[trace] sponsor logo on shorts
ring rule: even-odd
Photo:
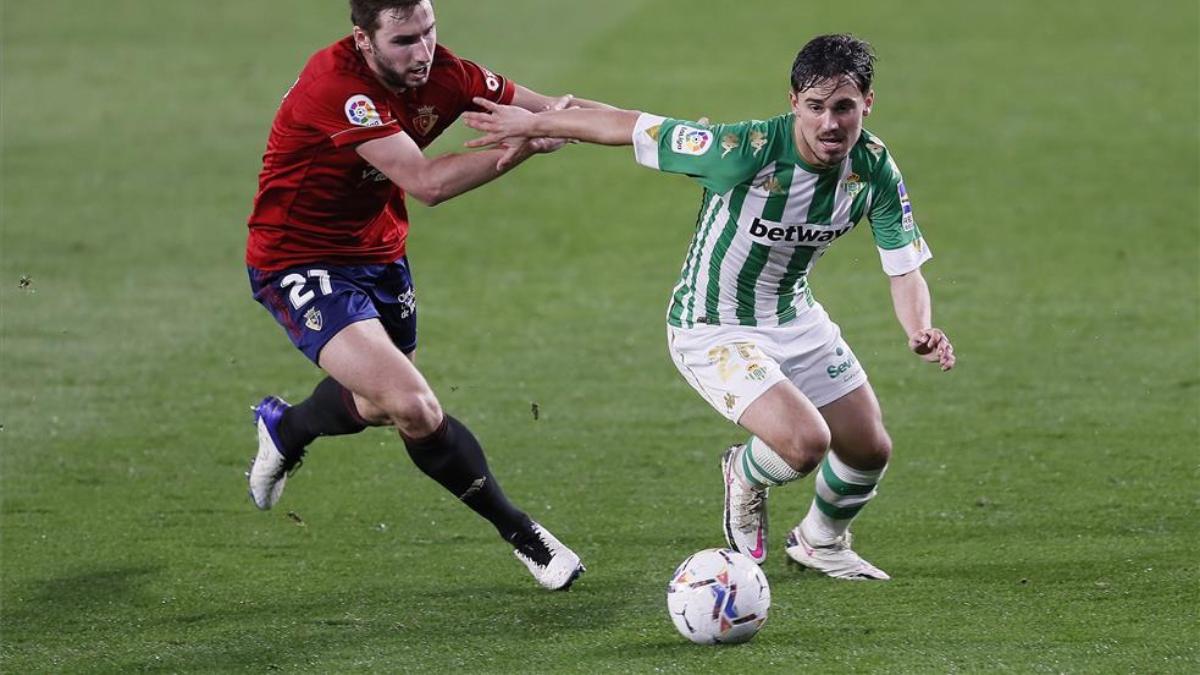
[[[724,402],[727,409],[731,412],[736,405],[739,397],[731,393],[726,393],[724,398]]]
[[[403,293],[397,296],[397,300],[400,305],[400,319],[406,319],[415,313],[416,305],[414,290],[410,288]]]
[[[305,326],[314,331],[319,332],[323,326],[323,316],[319,309],[312,307],[307,310],[304,315]]]
[[[373,101],[365,95],[358,94],[350,97],[345,103],[344,108],[346,116],[349,122],[357,126],[368,127],[382,126],[382,121],[378,111]]]
[[[836,379],[852,369],[858,364],[855,357],[851,354],[844,360],[836,364],[827,367],[826,372],[830,379]],[[836,356],[840,357],[845,355],[845,350],[839,347],[835,352]]]
[[[704,154],[712,147],[713,134],[709,131],[679,124],[675,129],[672,137],[671,146],[672,151],[678,154],[699,156]]]

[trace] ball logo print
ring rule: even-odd
[[[372,100],[364,95],[355,95],[347,99],[344,107],[346,116],[349,122],[357,126],[368,127],[382,126],[382,120]]]
[[[668,609],[675,627],[684,637],[698,644],[739,643],[752,639],[765,623],[770,603],[770,589],[762,569],[745,555],[726,549],[706,549],[691,556],[677,568],[667,588]]]
[[[676,154],[694,155],[698,156],[706,153],[713,143],[713,134],[706,130],[680,125],[674,131],[671,148]]]

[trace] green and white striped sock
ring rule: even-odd
[[[800,478],[804,475],[794,470],[775,452],[759,438],[752,436],[733,459],[733,467],[736,474],[747,484],[756,488],[779,486]]]
[[[800,524],[805,537],[810,543],[819,544],[829,543],[843,535],[859,512],[876,495],[876,487],[886,470],[886,466],[877,470],[865,471],[848,467],[831,449],[823,460],[815,478],[815,496],[807,515]]]

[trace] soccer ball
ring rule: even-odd
[[[760,567],[747,556],[728,549],[706,549],[693,554],[679,565],[667,587],[667,605],[674,625],[683,636],[698,644],[739,643],[751,640],[765,622],[770,602],[770,589],[766,578]]]

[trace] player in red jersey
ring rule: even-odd
[[[435,17],[430,0],[350,0],[353,34],[314,54],[285,96],[272,126],[249,227],[246,261],[254,295],[285,329],[295,345],[328,374],[308,399],[294,406],[270,395],[254,408],[260,447],[248,473],[251,498],[260,509],[271,509],[311,441],[320,436],[357,433],[369,426],[395,425],[416,466],[493,524],[544,588],[565,590],[584,570],[578,556],[507,500],[490,470],[478,441],[464,425],[446,413],[411,358],[416,347],[416,307],[405,248],[407,230],[406,193],[431,206],[487,183],[536,153],[556,150],[563,141],[538,139],[488,151],[427,157],[421,151],[464,111],[477,110],[473,96],[537,111],[555,107],[605,107],[592,101],[542,96],[437,45]]]

